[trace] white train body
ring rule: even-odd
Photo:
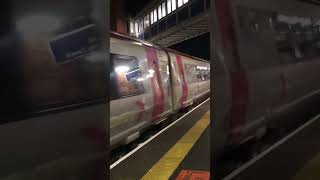
[[[296,1],[286,0],[216,0],[215,5],[212,5],[214,34],[211,38],[212,42],[215,46],[211,50],[215,55],[216,65],[214,71],[214,98],[216,103],[214,115],[215,121],[213,125],[213,145],[216,159],[224,151],[226,146],[235,146],[261,135],[265,130],[272,129],[283,130],[296,122],[292,116],[305,113],[319,104],[320,90],[319,82],[320,78],[320,6],[307,0]]]
[[[110,107],[110,143],[113,147],[119,144],[128,143],[138,137],[143,130],[166,119],[167,117],[183,108],[193,104],[192,103],[210,92],[210,67],[208,62],[172,51],[173,50],[163,49],[157,46],[113,33],[110,40],[111,78],[112,97]]]

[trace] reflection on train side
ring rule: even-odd
[[[285,1],[274,1],[270,4],[270,0],[260,1],[262,2],[246,1],[241,1],[237,2],[233,10],[236,15],[234,18],[234,31],[237,38],[237,42],[231,42],[239,55],[223,62],[228,71],[224,76],[230,75],[231,79],[230,86],[225,89],[219,89],[217,97],[226,104],[228,104],[224,110],[217,113],[222,117],[217,119],[219,126],[215,126],[215,132],[220,132],[216,137],[221,138],[214,144],[217,154],[224,151],[230,146],[238,146],[242,143],[255,138],[259,139],[260,135],[267,133],[271,129],[276,129],[281,131],[294,123],[294,118],[284,118],[290,115],[293,111],[297,114],[303,114],[306,110],[315,105],[316,101],[320,95],[320,83],[314,83],[320,81],[320,15],[319,7],[310,6],[300,2],[295,3],[292,8],[286,8],[281,4]],[[230,94],[226,93],[223,98],[221,94],[230,90]],[[232,54],[232,51],[226,51],[227,54]],[[281,115],[281,122],[278,120]],[[285,4],[290,4],[290,0]],[[260,7],[261,3],[265,7]]]
[[[141,70],[140,70],[137,58],[132,56],[127,56],[114,54],[110,54],[113,60],[113,64],[115,71],[116,81],[118,85],[119,89],[119,96],[126,96],[136,94],[140,94],[144,93],[144,89],[143,84],[137,79],[141,77]]]
[[[302,17],[285,15],[280,13],[275,15],[272,19],[272,25],[277,34],[275,35],[278,50],[282,58],[286,62],[293,60],[293,61],[300,60],[304,60],[308,59],[310,60],[315,57],[320,57],[320,18]]]

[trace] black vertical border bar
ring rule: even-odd
[[[217,162],[225,144],[227,132],[225,131],[228,126],[228,117],[226,116],[229,112],[230,106],[229,102],[231,97],[230,96],[229,68],[227,62],[230,58],[226,53],[227,49],[225,49],[223,36],[226,32],[221,32],[221,23],[227,26],[228,22],[220,22],[223,21],[219,15],[222,16],[221,13],[223,13],[225,9],[219,9],[224,0],[216,0],[211,0],[210,5],[209,19],[210,43],[210,47],[211,77],[210,82],[211,95],[210,108],[211,112],[210,121],[210,161],[211,179],[216,179],[215,174],[215,170],[219,168],[219,164]],[[225,0],[230,2],[232,0]]]
[[[210,179],[213,179],[214,175],[213,152],[214,148],[213,147],[213,139],[214,135],[213,128],[214,105],[214,80],[215,77],[213,76],[215,75],[214,71],[215,69],[214,60],[216,56],[214,49],[214,33],[215,35],[214,24],[215,14],[213,10],[214,10],[214,4],[215,3],[211,2],[215,0],[209,0],[211,1],[209,11],[208,25],[209,29],[210,37],[210,100],[210,126],[210,152]]]
[[[110,0],[93,0],[95,6],[94,9],[96,10],[94,16],[95,18],[100,31],[101,36],[104,40],[101,45],[105,48],[105,58],[106,56],[105,63],[105,73],[102,75],[104,76],[106,81],[105,82],[107,85],[106,92],[106,96],[105,117],[100,121],[104,121],[105,126],[106,136],[105,141],[107,142],[101,142],[106,145],[105,146],[106,150],[105,149],[106,154],[103,165],[101,168],[102,173],[106,176],[100,176],[106,180],[110,180],[110,167],[109,169],[110,163],[110,128],[110,88],[108,88],[110,84]]]

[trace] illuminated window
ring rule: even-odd
[[[155,23],[154,22],[154,16],[152,11],[150,14],[151,20],[151,24]]]
[[[142,33],[143,31],[143,20],[141,20],[139,24],[139,33]]]
[[[152,12],[154,12],[154,22],[157,22],[158,19],[157,16],[158,18],[157,13],[157,9],[156,9]]]
[[[172,8],[172,4],[171,0],[167,0],[167,14],[171,13],[172,9],[171,6]]]
[[[178,0],[178,7],[181,7],[183,4],[183,0]]]
[[[133,34],[134,34],[134,22],[130,21],[130,33]]]
[[[148,27],[150,25],[149,16],[150,15],[146,15],[144,19],[144,27]]]
[[[138,24],[139,23],[135,22],[135,34],[137,35],[138,31],[139,27],[138,29]]]
[[[160,20],[162,17],[162,10],[161,6],[162,5],[158,6],[158,16]]]
[[[188,1],[189,0],[183,0],[183,2],[185,5]]]
[[[172,10],[173,12],[176,8],[176,0],[172,0]]]
[[[141,81],[142,77],[142,73],[139,66],[138,60],[136,57],[132,56],[128,56],[116,54],[110,54],[111,58],[111,62],[113,66],[113,70],[110,77],[113,88],[114,88],[112,92],[112,99],[118,99],[123,97],[132,96],[143,94],[145,90],[144,89],[143,83]]]
[[[165,17],[166,15],[166,8],[165,3],[162,3],[162,17]]]

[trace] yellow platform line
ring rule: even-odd
[[[141,179],[144,180],[167,180],[171,177],[175,170],[179,165],[194,145],[203,133],[210,123],[210,111],[208,111],[183,137],[151,168]]]
[[[312,159],[300,170],[298,172],[293,179],[294,180],[316,180],[320,179],[320,153],[319,153]]]

